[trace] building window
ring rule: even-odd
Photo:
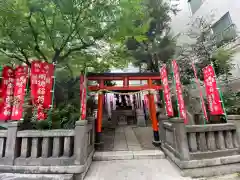
[[[233,40],[237,37],[236,27],[235,26],[232,22],[229,12],[228,12],[213,25],[212,28],[214,34],[214,38],[217,46],[219,47],[226,43],[227,43]]]
[[[203,0],[188,0],[188,2],[190,5],[192,13],[193,14],[199,9],[203,2]]]

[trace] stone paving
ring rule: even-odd
[[[84,180],[152,180],[189,180],[193,179],[188,177],[182,177],[178,169],[172,163],[167,160],[161,150],[157,148],[152,145],[152,127],[121,126],[116,129],[105,129],[104,132],[104,138],[103,136],[104,144],[103,149],[100,151],[95,153],[92,164]],[[240,180],[240,177],[236,174],[232,175],[219,177],[205,178],[195,179],[196,180]]]
[[[146,127],[142,128],[133,126],[121,126],[116,129],[114,133],[109,129],[105,129],[104,136],[104,147],[101,152],[96,152],[93,158],[93,162],[86,176],[85,180],[137,180],[153,180],[157,179],[170,180],[186,180],[190,178],[185,178],[181,177],[180,173],[173,167],[165,157],[163,153],[159,148],[155,148],[152,144],[152,131],[151,127]],[[111,135],[114,135],[114,138],[110,138]]]
[[[152,129],[151,127],[146,127],[126,126],[121,126],[115,129],[105,128],[104,127],[103,134],[103,141],[104,143],[102,148],[101,151],[136,151],[145,150],[160,149],[155,147],[152,144],[152,138],[153,134]]]
[[[180,173],[170,164],[168,160],[164,159],[142,159],[138,160],[124,160],[102,161],[94,161],[91,166],[86,176],[85,180],[140,180],[189,180],[192,178],[187,178],[181,177]]]

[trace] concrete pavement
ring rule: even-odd
[[[152,145],[152,128],[150,127],[119,126],[115,131],[112,130],[105,132],[105,142],[104,147],[101,152],[95,152],[93,159],[94,160],[84,180],[193,180],[189,177],[182,177],[178,169],[166,159],[162,151]],[[240,180],[240,176],[236,175],[230,175],[221,177],[203,178],[194,180]]]
[[[91,166],[85,178],[85,180],[189,180],[192,178],[187,178],[181,177],[180,173],[170,164],[168,160],[164,159],[141,159],[137,160],[135,159],[133,160],[123,160],[101,161],[94,161]]]

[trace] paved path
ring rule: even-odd
[[[192,178],[183,178],[175,168],[170,164],[168,160],[164,159],[142,159],[138,160],[124,160],[102,161],[94,161],[91,166],[86,176],[85,180],[189,180]]]
[[[104,136],[104,148],[101,150],[105,152],[96,152],[94,156],[94,160],[86,176],[85,180],[152,180],[157,180],[161,179],[166,180],[179,180],[190,179],[181,177],[180,173],[166,160],[164,155],[159,148],[155,148],[152,144],[152,131],[151,127],[140,128],[133,126],[119,126],[115,131],[111,129],[105,129]]]
[[[121,126],[120,126],[116,129],[105,129],[104,136],[104,146],[101,152],[96,152],[94,156],[94,160],[84,180],[191,180],[192,178],[185,177],[181,177],[179,170],[167,160],[164,158],[164,154],[157,148],[152,145],[152,127]],[[229,176],[208,178],[196,179],[194,180],[240,180],[240,177],[235,175],[231,175]]]
[[[103,140],[104,144],[102,149],[100,150],[103,151],[136,151],[147,150],[160,149],[155,147],[152,144],[153,135],[152,128],[150,127],[144,127],[128,126],[122,125],[124,126],[120,126],[115,129],[116,130],[112,129],[105,128],[103,132]]]

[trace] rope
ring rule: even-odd
[[[122,95],[132,95],[137,94],[143,92],[141,93],[145,92],[148,93],[149,91],[153,94],[157,94],[157,92],[155,92],[155,89],[147,89],[138,91],[125,93],[112,91],[105,89],[100,89],[102,90],[98,90],[97,93],[104,93],[102,92],[115,94]]]

